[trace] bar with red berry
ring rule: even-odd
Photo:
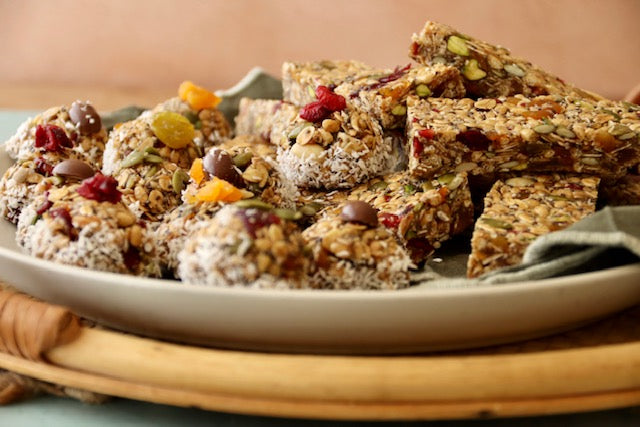
[[[409,168],[414,176],[428,178],[455,171],[467,171],[474,177],[486,177],[496,173],[551,172],[567,172],[594,175],[610,179],[618,179],[640,163],[640,117],[636,108],[631,104],[614,101],[589,101],[575,97],[545,96],[531,98],[518,95],[511,97],[474,99],[409,98],[406,130],[409,153]]]
[[[351,190],[346,196],[349,200],[359,200],[369,203],[378,210],[378,217],[382,225],[392,231],[409,252],[413,261],[418,264],[429,257],[443,242],[464,231],[472,224],[474,211],[466,173],[454,174],[446,174],[431,180],[422,180],[414,178],[407,172],[399,172],[372,180]]]

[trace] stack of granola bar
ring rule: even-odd
[[[174,278],[202,285],[327,289],[397,289],[409,286],[411,275],[449,239],[472,231],[467,276],[475,277],[498,268],[519,263],[528,244],[540,235],[565,228],[595,211],[597,204],[636,204],[640,199],[640,105],[609,100],[571,85],[501,47],[480,41],[442,24],[429,22],[411,39],[408,64],[381,70],[349,59],[282,64],[283,100],[241,99],[234,132],[217,107],[216,95],[187,81],[180,86],[179,95],[106,133],[97,113],[88,102],[54,108],[24,124],[6,146],[17,162],[0,180],[0,213],[18,225],[18,243],[29,253],[47,259],[107,271]]]

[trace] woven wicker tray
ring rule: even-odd
[[[408,356],[365,357],[361,356],[330,356],[232,351],[181,345],[84,325],[80,319],[64,308],[43,303],[5,287],[0,293],[0,368],[60,386],[71,387],[97,393],[165,404],[247,414],[310,418],[388,420],[393,419],[440,419],[538,415],[615,408],[640,404],[640,306],[582,328],[543,339],[470,351]]]

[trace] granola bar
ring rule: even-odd
[[[352,103],[354,107],[371,115],[378,120],[384,129],[390,129],[403,128],[406,120],[406,100],[408,96],[461,98],[466,94],[459,71],[455,68],[439,64],[432,66],[409,66],[374,75],[370,74],[359,78],[343,82],[335,88],[335,92],[342,95]]]
[[[408,102],[407,133],[409,149],[409,168],[415,176],[428,178],[453,171],[468,171],[473,175],[489,175],[495,172],[533,171],[538,172],[573,172],[617,179],[640,162],[640,118],[632,105],[613,101],[591,102],[571,97],[547,96],[532,98],[517,95],[507,98],[471,100],[467,98],[458,100],[441,98],[418,99],[410,98]]]
[[[78,191],[80,184],[73,184],[50,190],[45,194],[37,198],[23,210],[18,225],[16,240],[23,250],[31,255],[56,262],[101,271],[157,277],[161,274],[155,256],[155,244],[144,223],[137,220],[136,216],[121,202],[93,200],[80,195]]]
[[[281,134],[272,136],[271,142],[278,145],[278,161],[286,178],[299,187],[307,188],[328,189],[348,188],[387,171],[396,160],[391,156],[393,151],[393,142],[391,138],[384,138],[380,125],[366,114],[349,109],[331,113],[329,117],[314,124],[298,116],[289,122]]]
[[[598,193],[599,178],[591,176],[566,176],[555,174],[551,175],[528,175],[497,181],[485,198],[483,213],[476,222],[471,242],[471,253],[468,260],[467,271],[468,277],[476,277],[501,267],[518,264],[521,260],[527,246],[536,238],[547,233],[563,229],[594,212]]]
[[[307,104],[316,100],[315,90],[320,85],[331,87],[335,87],[347,81],[366,76],[384,74],[384,70],[378,70],[358,61],[348,60],[323,60],[311,62],[283,62],[282,70],[283,100],[298,106],[302,106]]]
[[[570,95],[596,100],[600,97],[571,85],[526,60],[513,56],[508,49],[482,41],[461,33],[446,25],[428,21],[419,34],[413,34],[409,54],[411,58],[422,64],[431,65],[440,63],[458,68],[464,78],[464,83],[468,96],[474,98],[488,98],[523,94],[527,96],[535,96],[551,94]]]
[[[5,144],[5,148],[10,157],[17,160],[26,160],[36,158],[45,150],[37,139],[46,139],[48,135],[53,134],[55,138],[64,139],[62,143],[76,153],[78,158],[88,163],[95,168],[100,168],[107,138],[107,133],[102,125],[100,116],[88,102],[76,101],[70,107],[62,106],[53,107],[21,124],[16,133]]]
[[[409,286],[409,269],[412,265],[410,257],[403,247],[397,242],[393,233],[378,222],[375,210],[369,206],[370,210],[365,217],[359,211],[360,207],[350,210],[346,207],[362,202],[347,202],[340,208],[340,214],[323,218],[303,231],[303,237],[312,250],[316,268],[312,271],[310,280],[318,287],[325,289],[400,289]]]
[[[311,260],[298,228],[294,222],[280,218],[274,211],[254,208],[245,209],[229,204],[219,211],[212,220],[186,240],[184,248],[178,255],[179,262],[178,273],[181,279],[187,283],[214,286],[274,288],[308,288],[311,284],[306,279]]]
[[[466,230],[473,222],[473,206],[466,173],[444,175],[432,180],[418,180],[410,176],[409,172],[401,172],[374,179],[350,191],[346,197],[350,200],[361,200],[369,203],[378,210],[378,218],[383,225],[392,231],[409,252],[414,263],[421,263],[438,248],[442,242]]]

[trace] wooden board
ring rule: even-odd
[[[48,350],[44,355],[45,361],[34,361],[0,352],[0,367],[49,382],[115,396],[179,406],[193,406],[212,410],[259,415],[309,418],[386,420],[440,419],[537,415],[615,408],[640,404],[640,306],[626,312],[581,329],[548,338],[469,352],[412,356],[381,357],[274,354],[211,349],[174,344],[111,331],[83,327],[76,339]]]

